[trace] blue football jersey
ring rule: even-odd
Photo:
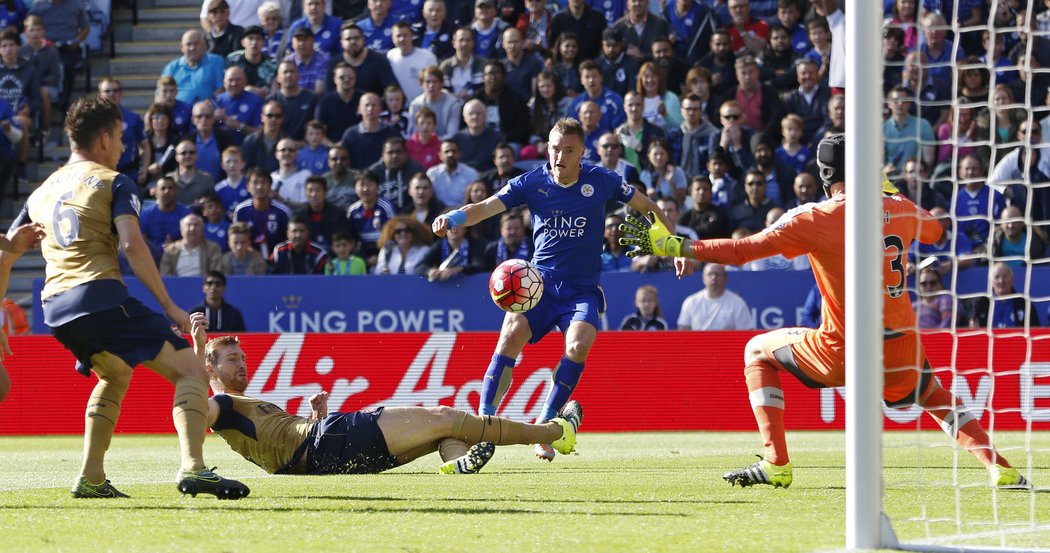
[[[605,205],[609,201],[629,202],[636,190],[629,185],[616,173],[594,165],[583,164],[578,181],[571,186],[560,186],[554,179],[547,164],[513,179],[496,195],[508,209],[527,204],[531,213],[535,248],[532,261],[544,270],[545,275],[561,281],[583,285],[595,285],[599,283],[604,236]]]

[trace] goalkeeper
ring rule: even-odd
[[[823,139],[818,145],[816,158],[828,201],[795,207],[764,232],[739,240],[726,239],[695,241],[675,237],[661,223],[650,224],[632,218],[622,227],[627,236],[620,243],[635,247],[628,255],[655,255],[692,258],[702,261],[736,265],[777,254],[790,258],[808,255],[823,300],[821,325],[817,329],[783,328],[753,337],[746,346],[744,375],[753,412],[765,445],[763,459],[747,467],[724,474],[725,481],[743,486],[759,484],[787,487],[792,483],[792,469],[787,450],[784,425],[784,395],[780,384],[781,372],[787,372],[812,389],[845,385],[845,228],[844,135],[836,134]],[[916,318],[906,291],[906,253],[914,240],[930,244],[941,238],[942,228],[929,214],[898,194],[883,198],[883,250],[870,253],[884,256],[884,400],[889,407],[904,408],[917,403],[939,423],[942,429],[988,468],[994,486],[1027,487],[1027,480],[996,451],[978,420],[932,376],[916,328]],[[692,267],[676,259],[679,277]]]
[[[278,474],[344,474],[379,473],[435,451],[446,461],[440,468],[440,473],[477,473],[492,456],[496,445],[549,443],[563,454],[573,452],[582,411],[575,400],[566,404],[557,417],[543,424],[526,424],[498,417],[476,416],[447,407],[380,407],[376,410],[328,414],[327,395],[325,391],[310,398],[312,414],[308,419],[289,414],[273,404],[243,395],[247,384],[246,356],[235,336],[223,336],[206,343],[206,318],[201,312],[190,315],[195,351],[204,363],[215,395],[208,400],[207,425],[225,440],[233,450],[269,473]]]

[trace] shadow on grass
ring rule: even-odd
[[[392,508],[361,507],[347,508],[329,507],[276,507],[263,504],[256,506],[248,506],[243,501],[235,503],[224,502],[219,507],[225,512],[288,512],[292,513],[313,512],[325,512],[349,514],[366,513],[426,513],[460,515],[533,515],[551,516],[551,509],[477,508],[450,508],[442,507]],[[123,501],[94,501],[65,505],[29,506],[0,506],[0,511],[5,510],[25,511],[86,510],[97,512],[99,508],[121,511],[183,511],[200,507],[209,507],[213,505],[197,503],[193,506],[169,505],[128,505]],[[595,512],[577,513],[586,516],[618,516],[677,518],[686,518],[696,516],[692,513],[652,512],[629,512],[623,511]],[[330,497],[309,497],[309,499],[359,500],[376,501],[374,498]],[[419,501],[404,499],[396,499],[400,501]]]
[[[717,504],[721,505],[728,504],[748,504],[757,503],[754,501],[738,500],[638,500],[631,499],[615,500],[590,499],[584,500],[574,500],[558,499],[557,504],[601,504],[648,505],[679,504],[686,505]],[[394,497],[338,496],[314,495],[305,495],[303,496],[285,496],[284,499],[357,501],[408,501],[404,498]],[[504,499],[488,497],[468,498],[444,498],[433,498],[433,500],[445,502],[470,502],[503,501],[519,503],[538,503],[550,505],[551,499]],[[419,497],[411,499],[418,502]]]

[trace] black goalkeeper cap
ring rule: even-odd
[[[820,176],[825,187],[829,187],[836,182],[845,182],[845,137],[843,133],[836,133],[823,138],[818,145],[816,155],[816,161],[820,170]]]

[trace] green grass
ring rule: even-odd
[[[525,551],[826,551],[844,548],[844,461],[842,433],[789,433],[796,481],[789,491],[765,487],[731,488],[720,479],[725,470],[749,464],[760,445],[754,433],[583,434],[577,455],[561,456],[551,465],[532,459],[530,447],[503,447],[481,475],[455,477],[436,474],[436,454],[379,476],[271,477],[231,452],[217,436],[208,437],[205,457],[225,476],[240,478],[253,488],[251,496],[238,502],[219,502],[208,496],[180,498],[173,483],[177,454],[175,436],[117,436],[109,453],[108,474],[117,487],[133,497],[126,500],[72,500],[67,492],[79,469],[80,437],[0,438],[0,551]],[[1050,546],[1050,493],[992,492],[984,470],[965,453],[958,456],[959,471],[952,471],[954,454],[943,434],[904,432],[885,436],[886,508],[902,541],[993,530],[989,523],[996,515],[1006,534],[979,539],[981,544],[1016,547]],[[1033,465],[1036,484],[1050,483],[1050,436],[1036,432],[1026,453],[1022,433],[998,434],[997,439],[1017,465]],[[964,525],[906,521],[920,515],[954,518],[958,506]],[[1040,530],[1021,530],[1013,525],[1034,523]],[[916,452],[921,452],[924,469],[917,470]]]

